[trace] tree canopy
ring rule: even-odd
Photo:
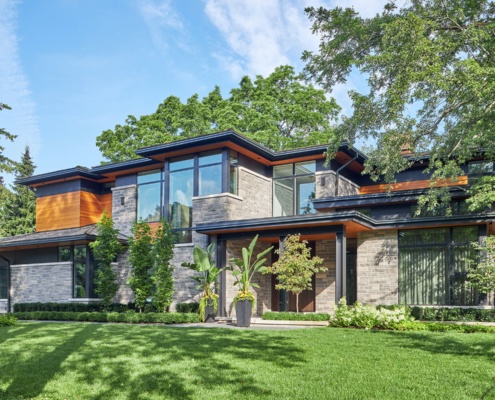
[[[374,178],[382,177],[393,183],[396,173],[407,168],[421,153],[430,152],[429,166],[434,171],[432,179],[455,179],[464,173],[459,165],[482,154],[491,161],[495,158],[495,28],[495,3],[491,1],[441,0],[409,0],[400,9],[393,0],[386,5],[381,13],[372,18],[363,18],[351,8],[307,8],[306,12],[313,23],[313,32],[320,35],[321,40],[318,52],[304,52],[303,59],[307,62],[306,75],[330,92],[336,83],[346,83],[353,70],[367,77],[369,92],[350,91],[353,108],[352,115],[344,117],[336,132],[335,146],[343,139],[355,144],[357,138],[374,141],[365,170]],[[400,151],[405,146],[413,152],[410,158],[403,158]],[[433,199],[429,207],[436,206]]]
[[[197,94],[190,96],[184,104],[177,96],[169,96],[158,107],[155,113],[137,118],[129,114],[124,124],[105,131],[97,138],[97,145],[105,158],[112,162],[116,162],[136,158],[134,151],[138,148],[206,134],[231,128],[274,150],[290,149],[315,144],[324,144],[331,140],[333,133],[332,121],[335,120],[340,109],[334,99],[327,99],[324,91],[305,84],[301,74],[297,74],[292,66],[280,66],[266,78],[259,76],[253,81],[247,76],[243,77],[238,86],[230,91],[230,96],[224,99],[218,86],[201,100]]]
[[[14,168],[15,164],[12,160],[5,156],[3,153],[5,149],[3,146],[0,146],[0,171],[12,172],[13,168]],[[10,141],[14,141],[17,136],[12,134],[8,132],[3,128],[0,127],[0,137],[4,137],[6,139]],[[4,109],[7,110],[11,110],[11,107],[4,103],[0,102],[0,111]]]

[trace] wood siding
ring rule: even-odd
[[[78,227],[96,223],[100,218],[105,208],[111,217],[112,205],[112,194],[100,195],[82,191],[76,191],[74,192],[66,193],[42,197],[36,199],[36,231],[38,232]]]
[[[425,189],[430,187],[430,180],[420,180],[404,182],[395,183],[390,185],[388,184],[381,184],[365,186],[361,186],[359,193],[362,194],[366,194],[383,193],[389,190],[393,192],[407,190],[421,189]],[[433,186],[453,186],[468,185],[468,176],[460,176],[456,182],[448,181],[437,184]]]

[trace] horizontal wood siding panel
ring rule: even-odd
[[[83,226],[96,223],[99,221],[104,211],[107,210],[108,215],[111,216],[112,206],[112,194],[101,195],[97,195],[89,192],[81,191],[80,194],[80,226]]]
[[[393,192],[407,190],[421,189],[425,189],[430,187],[430,180],[420,180],[405,182],[395,183],[391,185],[386,184],[382,184],[366,186],[361,186],[359,193],[362,194],[366,194],[383,193],[389,190]],[[468,176],[460,176],[456,182],[446,181],[442,183],[438,183],[438,184],[434,186],[451,186],[468,185]]]
[[[36,228],[37,232],[78,227],[80,222],[80,191],[72,192],[37,198],[36,201]]]

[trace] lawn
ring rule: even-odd
[[[490,334],[474,334],[372,331],[319,328],[285,331],[178,328],[158,326],[79,323],[46,323],[20,322],[16,327],[0,328],[0,399],[7,399],[250,399],[480,399],[495,383],[495,336]],[[495,389],[484,398],[495,399]]]

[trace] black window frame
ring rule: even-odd
[[[58,246],[57,255],[58,253],[58,262],[70,262],[71,265],[72,281],[71,295],[73,299],[99,299],[95,291],[96,287],[94,280],[95,274],[96,269],[98,268],[97,263],[88,244],[75,244],[77,245],[62,246]],[[76,246],[86,246],[85,267],[85,289],[86,297],[79,297],[75,295],[76,290],[75,273],[75,258],[74,256],[75,252],[74,250]],[[60,249],[70,247],[69,256],[69,260],[61,259],[61,254]]]
[[[164,169],[160,168],[142,172],[137,174],[136,179],[137,188],[136,193],[136,217],[137,221],[141,221],[149,223],[161,221],[164,217]],[[140,187],[144,187],[148,185],[155,185],[156,183],[160,183],[159,194],[160,197],[159,202],[159,214],[157,218],[152,220],[142,219],[142,216],[139,216]],[[139,177],[153,174],[154,173],[159,173],[159,178],[155,180],[147,182],[139,183]]]

